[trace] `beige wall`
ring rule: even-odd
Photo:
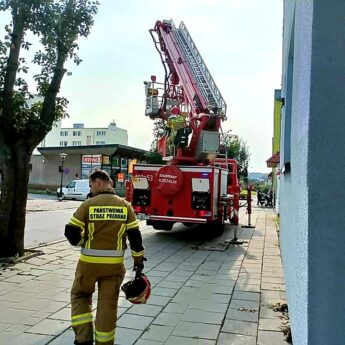
[[[33,155],[31,158],[32,170],[30,174],[29,185],[41,185],[55,187],[60,185],[61,177],[61,173],[59,173],[59,165],[61,165],[61,158],[57,155]],[[81,177],[81,154],[75,155],[68,155],[65,160],[64,165],[64,170],[68,168],[68,173],[63,174],[63,185],[65,185],[71,180],[75,179],[76,172]]]

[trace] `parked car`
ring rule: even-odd
[[[60,188],[57,189],[57,197],[60,198],[65,199],[86,200],[89,196],[90,198],[90,193],[89,180],[87,179],[80,179],[76,180],[73,180],[68,183],[65,187],[62,187],[62,194],[60,197]]]

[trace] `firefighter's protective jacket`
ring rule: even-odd
[[[132,207],[128,202],[114,194],[112,191],[108,190],[100,193],[96,196],[83,202],[71,218],[65,229],[65,235],[72,245],[81,245],[81,252],[80,261],[91,263],[110,264],[119,264],[123,263],[126,246],[126,238],[128,238],[134,260],[134,264],[138,263],[142,263],[144,255],[144,249],[138,223]]]

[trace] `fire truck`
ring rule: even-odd
[[[126,186],[127,198],[131,203],[139,219],[144,220],[156,230],[171,230],[174,224],[179,222],[187,226],[202,224],[215,236],[219,236],[223,231],[225,221],[229,220],[232,224],[238,224],[239,198],[240,190],[237,172],[237,161],[226,158],[226,150],[220,146],[221,123],[226,120],[226,104],[187,29],[183,21],[177,28],[172,20],[157,21],[153,29],[149,30],[165,71],[164,82],[158,82],[155,76],[151,76],[150,81],[144,82],[146,99],[145,115],[154,121],[154,134],[158,152],[163,158],[166,164],[134,164],[131,181]]]

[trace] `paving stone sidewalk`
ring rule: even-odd
[[[178,230],[171,232],[156,232],[143,223],[141,227],[148,259],[145,270],[153,286],[152,294],[147,305],[132,305],[120,294],[116,345],[157,345],[161,344],[174,345],[287,345],[280,327],[284,321],[280,312],[274,312],[270,305],[285,301],[284,280],[277,234],[275,213],[269,209],[253,208],[252,224],[256,224],[255,229],[237,227],[238,231],[238,238],[248,242],[242,245],[229,247],[224,251],[212,251],[195,249],[208,239],[194,240],[199,237],[197,230]],[[45,255],[35,257],[0,272],[0,344],[51,345],[64,345],[73,344],[73,334],[70,328],[70,290],[79,253],[78,249],[71,247],[65,240],[39,248]],[[210,242],[214,246],[233,237],[234,226],[227,225],[223,236]],[[132,261],[128,250],[126,264],[128,270],[125,280],[129,279],[132,275],[131,269]],[[244,214],[239,221],[243,224],[248,221]],[[93,299],[95,306],[97,296]]]

